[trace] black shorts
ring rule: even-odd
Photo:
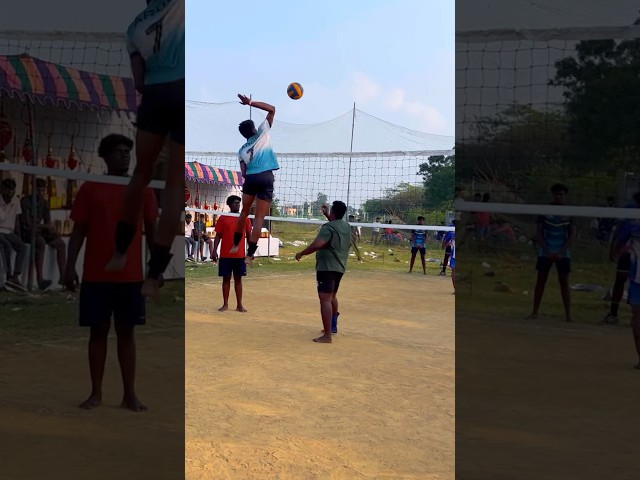
[[[412,247],[411,249],[411,253],[414,254],[418,252],[419,250],[421,255],[425,255],[426,251],[426,248],[424,247]]]
[[[92,327],[109,320],[113,317],[114,321],[130,325],[145,325],[146,318],[145,300],[141,293],[142,282],[124,283],[92,282],[83,282],[80,289],[79,300],[79,325]]]
[[[445,248],[445,253],[447,254],[451,254],[451,245],[447,245]]]
[[[185,80],[180,80],[174,82],[146,85],[144,86],[141,101],[137,113],[136,127],[144,131],[165,136],[169,135],[172,140],[181,145],[185,145]]]
[[[536,270],[542,272],[549,272],[555,263],[558,273],[569,274],[571,270],[571,262],[570,258],[564,257],[557,260],[554,260],[546,256],[539,256],[537,260],[536,266]]]
[[[246,276],[246,266],[244,258],[219,258],[218,263],[219,277],[224,277],[232,275],[237,276]]]
[[[331,271],[319,271],[316,273],[317,285],[317,289],[318,293],[335,293],[338,291],[341,280],[343,273]]]
[[[631,266],[631,262],[630,253],[626,252],[627,253],[621,253],[618,258],[617,262],[617,266],[616,270],[621,273],[625,273],[629,272]]]
[[[261,200],[271,202],[273,198],[274,186],[274,175],[272,170],[267,171],[255,174],[247,174],[243,185],[243,194],[254,196]]]

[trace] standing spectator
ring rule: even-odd
[[[373,246],[377,245],[380,240],[380,227],[374,227],[372,228],[371,239],[371,243]],[[375,223],[379,223],[381,222],[381,218],[376,216]]]
[[[194,228],[194,224],[192,222],[192,214],[186,214],[185,219],[185,229],[184,233],[185,239],[185,244],[187,248],[187,261],[195,262],[194,254],[195,255],[196,240],[193,237]]]

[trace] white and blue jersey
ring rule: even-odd
[[[452,241],[455,239],[455,231],[447,231],[445,234],[443,242],[445,246],[450,246]],[[452,226],[454,225],[449,225]]]
[[[558,215],[540,215],[537,222],[542,225],[542,234],[547,249],[550,254],[558,254],[563,250],[569,237],[573,222],[572,218]],[[538,250],[538,256],[545,256],[544,250],[541,246]],[[565,258],[570,258],[570,251],[566,250]]]
[[[270,135],[270,127],[269,122],[265,119],[258,129],[258,133],[248,139],[246,143],[239,149],[239,161],[245,163],[247,175],[255,174],[273,170],[279,170],[279,165],[276,156],[272,149]]]
[[[455,233],[450,243],[451,249],[449,264],[450,268],[455,268]]]
[[[139,54],[145,59],[145,85],[169,83],[185,79],[185,0],[151,0],[143,12],[138,15],[128,28],[126,36],[129,55]]]
[[[412,247],[417,248],[425,248],[426,244],[426,230],[412,230],[413,236],[413,240]]]

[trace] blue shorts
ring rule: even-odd
[[[455,258],[450,258],[449,260],[449,264],[450,268],[455,268]]]
[[[627,303],[632,306],[640,306],[640,283],[638,283],[631,281],[628,288]]]
[[[246,276],[246,266],[244,257],[242,258],[219,258],[218,263],[219,277],[225,277],[233,275],[236,276]]]
[[[419,251],[422,256],[424,256],[426,252],[426,248],[424,246],[420,247],[414,246],[411,249],[411,253],[414,254],[415,254]]]
[[[79,325],[89,327],[96,326],[103,322],[109,322],[113,315],[114,321],[132,326],[137,325],[142,325],[146,324],[145,299],[141,293],[142,282],[124,283],[90,282],[82,282],[79,297]]]

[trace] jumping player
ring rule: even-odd
[[[137,16],[127,30],[127,43],[136,90],[141,93],[141,101],[137,111],[136,154],[136,164],[132,178],[125,192],[123,205],[115,236],[115,251],[106,269],[112,271],[122,270],[127,262],[126,255],[135,233],[136,221],[141,210],[145,188],[151,181],[156,161],[168,137],[169,141],[169,160],[166,187],[157,234],[148,265],[147,277],[142,288],[143,296],[155,296],[162,281],[161,277],[172,257],[170,251],[177,232],[183,208],[182,201],[184,178],[183,172],[185,131],[184,126],[185,72],[185,4],[184,0],[148,0],[146,9]]]
[[[244,95],[238,94],[241,105],[249,105],[267,112],[267,116],[257,130],[252,120],[246,120],[240,123],[239,128],[240,134],[248,140],[239,150],[239,158],[242,175],[244,179],[242,203],[242,210],[238,218],[233,239],[233,245],[229,253],[237,254],[246,219],[254,202],[256,202],[255,216],[251,233],[248,243],[247,255],[245,261],[249,265],[253,261],[265,216],[269,213],[271,203],[273,199],[274,183],[274,176],[273,171],[280,169],[276,156],[271,147],[270,130],[273,124],[275,113],[275,107],[263,102],[255,102]]]

